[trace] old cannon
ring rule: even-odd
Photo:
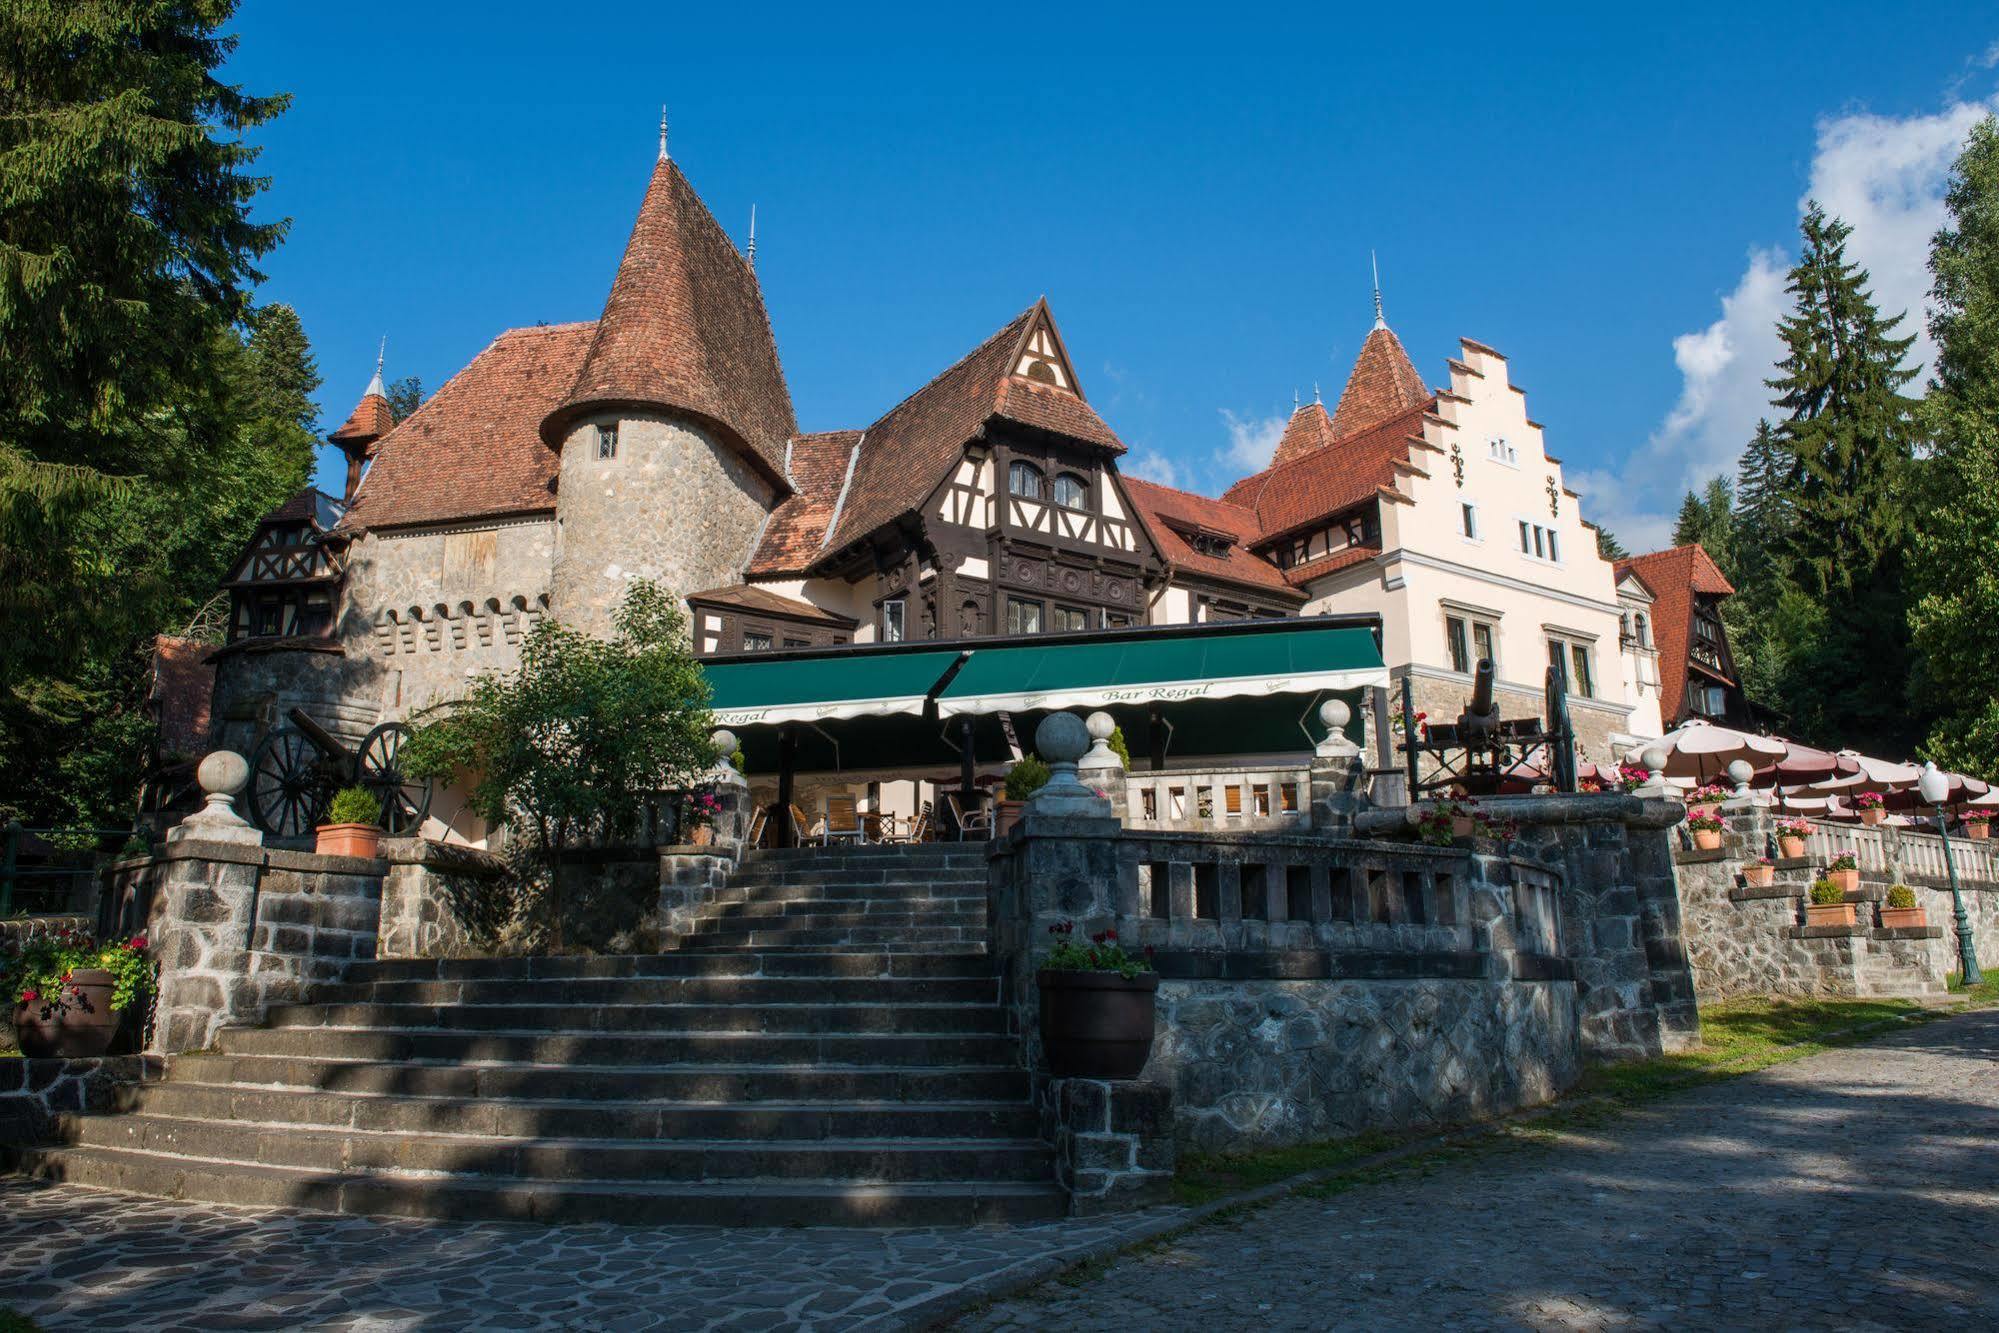
[[[352,748],[303,710],[294,706],[284,723],[270,730],[252,752],[248,790],[249,813],[254,823],[266,833],[281,838],[307,838],[323,819],[335,793],[345,786],[361,786],[380,802],[383,826],[391,835],[404,836],[417,832],[428,812],[432,795],[431,781],[410,779],[403,771],[399,756],[410,731],[402,722],[386,722],[371,729],[357,748]]]
[[[1517,790],[1536,782],[1547,782],[1560,792],[1576,790],[1575,746],[1568,712],[1566,674],[1553,664],[1548,668],[1544,690],[1545,718],[1501,719],[1495,695],[1495,672],[1492,660],[1482,657],[1476,664],[1472,693],[1455,723],[1418,725],[1410,682],[1406,675],[1402,682],[1403,752],[1411,797],[1433,792],[1456,790],[1475,796],[1491,795],[1507,788]],[[1427,772],[1419,761],[1429,759]]]

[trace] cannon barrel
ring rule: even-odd
[[[300,707],[293,707],[289,712],[289,720],[314,746],[327,759],[351,767],[354,759],[354,752],[342,741],[315,720]]]
[[[1480,658],[1476,665],[1473,692],[1470,700],[1459,720],[1460,733],[1465,742],[1474,744],[1489,738],[1498,731],[1499,720],[1494,699],[1494,665],[1490,658]]]

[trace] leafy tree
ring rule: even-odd
[[[1908,616],[1912,638],[1923,659],[1922,693],[1941,716],[1929,734],[1925,750],[1941,763],[1990,778],[1999,776],[1999,688],[1993,684],[1992,667],[1999,659],[1999,574],[1990,557],[1999,547],[1999,122],[1989,117],[1974,126],[1953,170],[1945,201],[1950,220],[1932,239],[1931,332],[1938,349],[1924,415],[1934,443],[1931,453],[1919,464],[1916,490],[1924,517],[1911,534],[1910,581],[1915,599]]]
[[[563,946],[568,850],[592,838],[615,838],[636,829],[648,796],[688,785],[713,761],[708,688],[689,646],[684,614],[655,584],[633,581],[607,641],[593,638],[544,617],[528,635],[517,670],[477,677],[464,699],[440,706],[420,719],[402,754],[413,775],[466,783],[470,808],[489,821],[522,835],[550,890],[549,923],[555,947]]]
[[[394,422],[400,423],[415,412],[423,403],[425,396],[420,378],[412,374],[387,386],[386,395]]]

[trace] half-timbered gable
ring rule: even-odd
[[[319,637],[332,629],[335,598],[344,569],[342,545],[322,540],[342,516],[341,502],[308,486],[261,520],[251,542],[222,584],[232,600],[228,634],[230,642],[252,638]]]

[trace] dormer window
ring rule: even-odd
[[[1015,461],[1010,465],[1008,477],[1010,494],[1017,497],[1034,500],[1042,499],[1044,491],[1044,475],[1040,469],[1027,462]]]
[[[1089,505],[1089,483],[1081,477],[1072,473],[1062,473],[1057,476],[1054,483],[1054,500],[1058,505],[1075,509],[1087,509]]]
[[[597,455],[600,460],[613,459],[616,455],[618,440],[618,429],[615,423],[597,426]]]

